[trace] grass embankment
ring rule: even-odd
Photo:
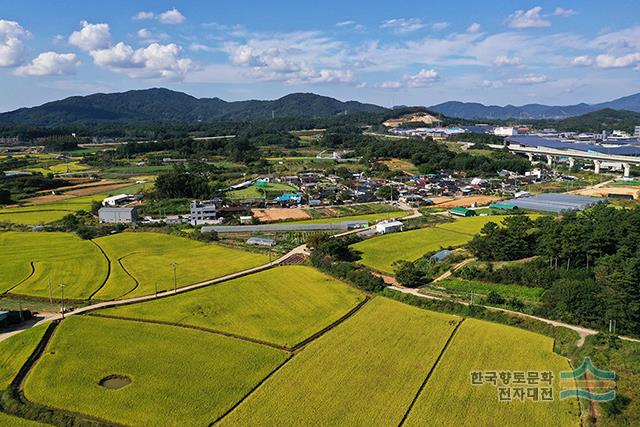
[[[407,418],[406,426],[432,425],[437,426],[455,425],[460,426],[495,425],[506,426],[580,426],[578,405],[575,399],[559,401],[559,372],[571,369],[567,360],[553,352],[553,342],[551,338],[515,328],[467,318],[461,326]],[[498,401],[498,388],[491,384],[471,385],[471,371],[552,371],[554,375],[553,388],[553,402],[536,402],[531,400],[504,402]],[[520,387],[511,382],[510,387]]]
[[[174,297],[145,303],[109,309],[99,312],[106,315],[175,323],[223,331],[289,347],[293,346],[338,320],[364,299],[363,295],[354,289],[310,267],[302,266],[286,266],[272,269]]]
[[[58,327],[46,351],[26,379],[24,391],[27,399],[42,405],[76,412],[127,425],[165,425],[169,426],[206,425],[229,409],[288,357],[287,353],[256,344],[210,333],[169,326],[145,324],[137,322],[83,316],[68,318]],[[111,375],[128,376],[132,383],[117,390],[103,388],[98,382]]]
[[[33,421],[13,416],[0,412],[0,425],[8,427],[34,427],[47,426],[44,424]]]
[[[398,425],[406,410],[458,321],[458,317],[428,312],[384,298],[373,298],[362,310],[339,326],[313,342],[270,378],[222,421],[221,425],[338,425]]]
[[[219,277],[267,263],[269,259],[266,255],[229,248],[215,244],[208,244],[184,238],[159,233],[137,232],[127,232],[99,238],[94,241],[103,248],[111,260],[112,273],[104,287],[95,295],[94,299],[116,299],[124,296],[131,297],[153,294],[157,287],[158,292],[174,289],[172,262],[176,262],[176,275],[177,287],[182,287],[202,281]],[[138,285],[134,284],[137,279]]]
[[[11,293],[22,295],[45,298],[49,298],[49,280],[55,299],[59,298],[61,293],[60,284],[64,284],[65,299],[86,299],[101,285],[107,276],[108,268],[107,260],[93,243],[82,239],[71,233],[53,232],[34,233],[24,232],[2,232],[0,238],[0,292],[5,292],[12,288]],[[32,268],[30,263],[33,263],[33,275]]]
[[[23,331],[0,342],[0,391],[7,389],[23,365],[39,343],[46,330],[47,325],[40,325],[33,328]]]

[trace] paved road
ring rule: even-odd
[[[491,311],[495,311],[507,313],[516,316],[535,320],[554,326],[563,327],[575,331],[580,337],[576,344],[579,348],[583,345],[586,338],[592,335],[596,335],[599,331],[575,325],[565,323],[523,313],[511,310],[489,306],[482,306]],[[446,301],[452,301],[449,299],[420,293],[419,289],[399,287],[399,286],[392,285],[387,287],[387,288],[400,292],[413,295],[419,297],[433,300]],[[633,342],[640,343],[640,339],[623,336],[619,336],[620,339]],[[469,305],[469,303],[461,301],[453,301],[465,305]]]
[[[466,265],[472,262],[476,261],[476,258],[468,258],[457,264],[439,276],[432,280],[432,283],[440,281],[445,279],[449,277],[456,271],[462,268]]]
[[[102,302],[79,308],[71,312],[65,313],[65,317],[87,313],[95,310],[147,301],[172,296],[223,282],[255,273],[275,267],[288,258],[294,255],[310,255],[306,245],[300,245],[281,257],[267,264],[234,273],[228,275],[179,288],[175,291],[171,290],[149,295],[127,299]],[[35,322],[26,322],[18,329],[1,333],[0,342],[26,329],[45,322],[62,319],[62,314],[58,313],[49,313],[42,318]]]

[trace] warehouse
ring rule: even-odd
[[[100,223],[135,223],[137,219],[136,209],[133,207],[126,208],[110,207],[104,207],[99,209],[98,214]]]
[[[461,207],[454,207],[448,212],[453,215],[465,217],[475,216],[476,214],[477,213],[473,210]]]
[[[522,209],[528,209],[538,211],[557,213],[562,213],[574,211],[580,211],[599,204],[607,203],[607,200],[603,198],[557,193],[546,193],[536,196],[526,197],[522,198],[507,200],[500,203],[513,206]]]
[[[402,222],[395,220],[388,221],[382,221],[376,225],[376,229],[377,233],[382,234],[386,234],[401,231],[403,231],[404,225]]]

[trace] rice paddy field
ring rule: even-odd
[[[34,350],[41,339],[47,327],[46,325],[40,325],[30,329],[19,333],[0,342],[0,391],[5,390],[13,380],[22,366]]]
[[[71,233],[53,232],[34,233],[28,232],[2,232],[0,238],[0,293],[10,292],[16,294],[44,298],[49,298],[49,281],[51,281],[54,297],[59,298],[61,293],[60,284],[64,284],[65,299],[87,299],[104,282],[108,272],[108,262],[97,246],[90,241],[84,240]]]
[[[28,420],[21,418],[15,417],[2,412],[0,412],[0,425],[10,427],[33,427],[44,426],[46,425],[37,422]]]
[[[24,392],[27,399],[46,406],[81,413],[111,422],[129,425],[164,425],[168,426],[207,425],[228,410],[272,371],[290,356],[285,352],[245,341],[214,334],[177,327],[87,316],[66,318],[56,330],[48,347],[26,379]],[[103,379],[115,375],[128,378],[132,383],[118,389],[110,389],[99,384]]]
[[[511,426],[580,426],[578,403],[576,399],[558,401],[559,387],[558,382],[559,372],[571,369],[567,360],[553,352],[553,342],[551,338],[515,328],[467,318],[460,327],[416,402],[406,421],[406,426],[469,426],[488,425]],[[493,384],[471,385],[471,371],[550,371],[554,373],[554,401],[548,402],[521,401],[499,402],[497,396],[497,389]]]
[[[429,312],[377,296],[365,305],[356,315],[310,344],[297,354],[219,423],[224,426],[250,425],[255,426],[276,425],[280,426],[309,425],[356,425],[379,426],[398,425],[429,370],[435,363],[439,353],[459,320],[453,316]]]
[[[393,263],[398,260],[414,261],[426,254],[444,248],[459,246],[466,244],[479,232],[486,223],[493,222],[500,223],[506,216],[477,216],[479,217],[458,218],[454,222],[441,224],[435,226],[374,237],[357,243],[352,246],[355,250],[362,252],[360,263],[375,270],[387,273],[394,273]]]
[[[360,292],[310,267],[302,266],[283,266],[173,297],[137,304],[108,309],[100,312],[105,315],[166,322],[222,331],[256,339],[284,346],[291,347],[338,320],[365,298]]]
[[[111,260],[112,272],[104,286],[95,294],[94,299],[105,300],[146,295],[172,289],[174,285],[172,262],[176,262],[176,280],[178,288],[202,281],[219,277],[267,263],[269,259],[266,255],[230,248],[215,244],[208,244],[184,238],[159,233],[137,232],[126,232],[96,239],[95,243],[105,250]]]

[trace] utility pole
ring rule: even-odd
[[[62,283],[59,285],[61,289],[61,305],[62,319],[66,318],[65,317],[65,312],[64,295],[64,291],[65,285]]]
[[[157,282],[155,282],[155,297],[157,298],[158,295],[158,291]]]
[[[48,280],[48,284],[49,296],[50,304],[53,304],[52,293],[52,288],[51,279],[49,276]]]
[[[177,291],[177,287],[176,270],[177,264],[175,260],[172,263],[173,270],[174,286],[174,293],[178,292]]]

